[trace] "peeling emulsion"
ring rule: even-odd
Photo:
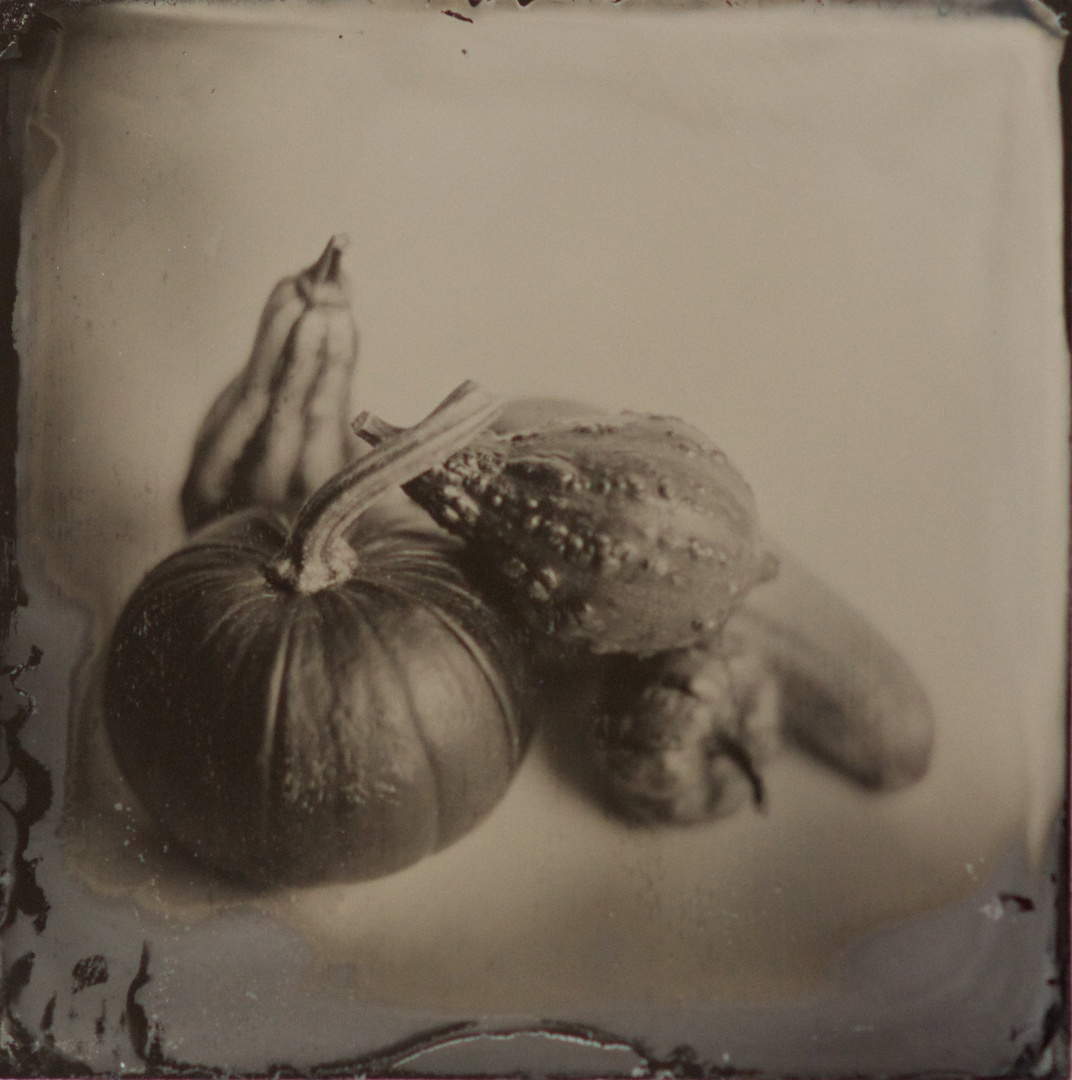
[[[0,897],[0,933],[4,932],[20,915],[30,918],[38,934],[45,930],[50,905],[36,879],[36,863],[26,857],[31,828],[44,818],[52,804],[53,786],[50,770],[26,750],[21,741],[21,733],[35,711],[35,703],[31,695],[19,686],[19,680],[40,665],[43,655],[39,648],[32,646],[25,663],[0,670],[15,700],[13,710],[0,721],[0,760],[6,763],[0,778],[0,808],[13,826],[14,842],[5,859]]]

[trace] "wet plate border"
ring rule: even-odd
[[[495,1025],[477,1019],[422,1031],[356,1058],[328,1061],[304,1072],[308,1076],[528,1075],[747,1076],[748,1070],[702,1059],[686,1044],[660,1057],[641,1039],[575,1024]],[[34,60],[56,25],[34,0],[7,0],[0,9],[0,114],[4,123],[0,143],[0,643],[5,640],[27,599],[20,584],[15,537],[15,470],[19,365],[13,334],[16,266],[19,252],[21,145],[20,122],[25,114]],[[0,935],[19,919],[44,927],[51,902],[37,880],[35,861],[27,855],[31,837],[58,797],[59,780],[25,748],[24,734],[43,719],[27,686],[43,657],[34,647],[24,657],[5,656],[0,717],[0,786],[16,779],[26,794],[17,802],[0,801],[0,813],[8,816],[9,850],[0,849],[4,873],[0,895]],[[0,952],[4,964],[0,984],[0,1076],[92,1076],[89,1066],[58,1053],[48,1037],[48,1013],[34,1022],[20,1013],[19,994],[32,975],[34,954],[8,956]],[[1068,801],[1059,843],[1060,867],[1052,897],[1060,997],[1045,1016],[1038,1039],[1026,1046],[1007,1076],[1068,1076],[1069,1028]],[[153,972],[150,945],[137,942],[137,966],[126,990],[124,1024],[132,1055],[130,1076],[234,1076],[234,1071],[175,1059],[163,1051],[158,1029],[138,998]],[[1072,280],[1069,210],[1072,178],[1072,66],[1067,54],[1061,66],[1065,165],[1065,282]],[[108,974],[103,958],[80,973],[88,987]],[[1012,3],[990,7],[996,13],[1039,15],[1036,7]],[[254,1075],[300,1075],[282,1062]],[[1068,0],[1051,7],[1062,18],[1070,12]]]

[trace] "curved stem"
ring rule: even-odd
[[[370,453],[356,461],[315,491],[301,508],[282,553],[271,568],[274,577],[301,592],[313,592],[349,579],[356,569],[357,557],[346,540],[346,533],[369,505],[385,491],[403,484],[439,464],[466,445],[495,419],[503,405],[470,381],[456,388],[435,410],[413,428],[395,429]]]
[[[765,800],[765,787],[764,782],[751,756],[743,745],[737,740],[725,733],[721,733],[717,741],[718,748],[739,768],[751,786],[754,805],[759,809],[763,808]]]

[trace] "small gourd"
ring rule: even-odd
[[[463,569],[459,542],[436,529],[353,526],[380,495],[464,446],[494,415],[497,405],[466,384],[422,422],[362,457],[312,495],[292,524],[271,509],[253,508],[218,520],[150,572],[133,593],[113,630],[102,695],[106,728],[120,768],[143,803],[177,841],[210,867],[261,885],[316,883],[374,877],[396,870],[452,842],[479,822],[501,798],[521,758],[530,730],[526,660],[514,631],[472,586]]]
[[[183,521],[190,533],[225,514],[252,506],[273,507],[288,514],[353,458],[359,447],[350,428],[349,392],[357,360],[357,334],[350,302],[348,281],[340,266],[345,239],[333,236],[316,262],[298,274],[282,279],[272,290],[262,312],[251,352],[245,365],[216,398],[199,429],[181,495]]]
[[[648,654],[691,645],[718,632],[752,586],[771,577],[777,568],[758,531],[753,493],[733,464],[699,430],[676,418],[624,413],[619,416],[566,419],[511,433],[486,432],[441,464],[403,486],[405,491],[442,526],[465,539],[475,564],[530,630],[563,646],[601,653],[624,652]],[[374,445],[397,429],[372,418],[357,432]]]
[[[753,650],[745,649],[736,637],[721,635],[718,640],[648,658],[617,657],[605,675],[604,688],[589,735],[592,759],[609,803],[622,815],[638,822],[687,824],[731,815],[750,801],[762,808],[765,804],[765,785],[759,769],[781,750],[781,697],[778,683]]]

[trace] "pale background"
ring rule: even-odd
[[[766,1008],[820,992],[841,1003],[858,993],[841,969],[864,936],[979,895],[965,910],[972,935],[1009,927],[981,911],[994,867],[1016,865],[1015,888],[1028,889],[1050,869],[1042,858],[1063,789],[1067,387],[1062,316],[1058,36],[1027,19],[797,6],[759,10],[455,5],[473,24],[421,5],[344,3],[309,6],[123,5],[63,16],[62,44],[40,87],[20,284],[22,548],[39,637],[74,623],[40,616],[50,602],[82,610],[81,639],[45,655],[69,655],[75,718],[90,656],[139,575],[182,540],[176,499],[194,432],[207,405],[244,360],[261,306],[275,280],[311,262],[331,234],[345,231],[361,344],[356,399],[392,422],[414,421],[465,377],[506,395],[549,393],[684,417],[709,432],[753,483],[765,528],[866,612],[909,658],[932,695],[939,725],[935,764],[924,783],[898,796],[870,797],[804,759],[789,755],[770,768],[770,812],[693,830],[644,832],[621,827],[553,769],[539,742],[496,813],[455,847],[383,881],[254,900],[169,871],[126,811],[81,820],[66,865],[47,844],[45,870],[72,889],[66,933],[76,939],[80,904],[114,934],[158,934],[169,965],[153,986],[163,1007],[200,985],[182,959],[196,955],[225,1012],[243,1001],[209,959],[223,930],[281,932],[303,958],[286,975],[309,998],[418,1010],[589,1017],[610,1006]],[[192,1020],[186,1048],[217,1045]],[[250,1035],[250,1061],[282,1031]]]

